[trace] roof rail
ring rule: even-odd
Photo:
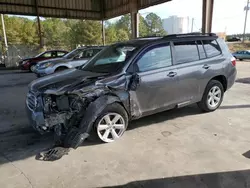
[[[164,36],[164,38],[167,37],[165,38],[173,37],[177,37],[175,38],[182,37],[197,36],[216,36],[216,34],[214,33],[205,33],[205,34],[198,32],[194,32],[192,33],[178,34],[173,34]]]
[[[150,35],[142,37],[135,38],[137,39],[141,39],[154,38],[173,38],[184,37],[199,36],[216,36],[216,34],[214,33],[207,33],[203,34],[199,32],[194,32],[190,33],[178,34],[173,34],[162,36],[156,34],[154,35]]]
[[[163,37],[165,36],[161,36],[156,34],[154,35],[149,35],[141,37],[137,37],[136,39],[143,39],[146,38],[144,39],[149,38],[155,38],[153,37],[158,38]]]

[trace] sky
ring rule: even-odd
[[[247,0],[214,0],[214,8],[213,19],[212,32],[225,32],[228,34],[238,34],[243,33],[244,26],[245,14],[244,8],[247,4]],[[158,5],[150,7],[146,9],[140,10],[139,12],[142,16],[146,16],[148,13],[153,12],[160,16],[162,19],[167,18],[174,15],[181,17],[189,17],[191,21],[194,17],[194,31],[198,31],[201,29],[202,21],[202,0],[172,0],[172,1]],[[250,10],[248,18],[246,32],[250,33]],[[111,20],[118,20],[116,18]],[[33,18],[35,17],[30,17]]]
[[[245,14],[244,8],[247,4],[247,0],[214,0],[214,8],[213,19],[212,32],[225,32],[225,30],[227,34],[232,34],[243,33]],[[170,16],[176,15],[180,17],[185,17],[189,16],[190,20],[194,17],[194,30],[197,31],[201,28],[202,18],[202,0],[172,0],[172,1],[144,9],[139,12],[143,15],[145,15],[149,12],[153,12],[159,15],[162,19],[166,18]],[[250,10],[249,13],[249,18],[247,22],[247,27],[246,31],[250,33]]]

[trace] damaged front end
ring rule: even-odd
[[[42,134],[53,131],[60,141],[64,146],[76,148],[90,133],[93,123],[104,108],[109,104],[116,102],[120,102],[125,105],[127,110],[129,107],[129,95],[125,88],[125,85],[121,86],[121,79],[116,79],[119,83],[116,87],[114,82],[110,83],[108,85],[99,82],[83,88],[79,85],[73,89],[62,91],[62,88],[58,89],[48,89],[43,92],[29,92],[26,101],[28,112],[30,119],[34,128]],[[123,82],[126,82],[124,75],[123,77]]]

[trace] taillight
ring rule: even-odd
[[[231,59],[231,62],[234,67],[235,65],[236,67],[236,60],[233,56]]]

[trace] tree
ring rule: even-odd
[[[67,32],[68,28],[67,27],[62,19],[54,18],[48,18],[41,22],[42,26],[42,30],[44,34],[45,41],[45,45],[48,46],[63,46],[65,42],[64,33]]]
[[[102,44],[101,27],[101,21],[82,20],[64,19],[50,18],[41,21],[42,31],[43,37],[45,40],[45,44],[47,48],[58,48],[71,49],[75,48],[78,44],[87,45],[95,45]],[[31,20],[33,19],[22,18],[14,16],[8,16],[6,15],[4,16],[6,28],[6,32],[9,44],[38,45],[39,39],[37,23],[37,19]],[[106,43],[109,44],[114,43],[118,41],[125,41],[131,39],[131,22],[130,13],[120,17],[119,21],[113,22],[106,22],[105,27]],[[140,15],[139,20],[139,36],[141,37],[151,35],[162,35],[166,34],[162,26],[162,21],[160,17],[153,13],[149,13],[145,18]],[[0,30],[0,36],[3,36],[1,29]]]
[[[129,34],[131,34],[131,23],[130,14],[127,14],[123,16],[116,22],[115,26],[116,24],[117,29],[122,29],[128,33]]]
[[[117,32],[117,41],[122,42],[120,41],[125,41],[129,40],[129,35],[127,31],[123,29],[119,29]]]
[[[117,33],[116,26],[115,24],[108,22],[105,24],[105,35],[106,43],[109,44],[115,43],[117,41],[117,37],[116,34]]]
[[[166,35],[166,32],[163,28],[162,21],[160,17],[154,13],[150,13],[146,16],[146,20],[148,27],[148,34],[151,35]]]
[[[140,14],[139,21],[139,36],[141,37],[148,36],[148,26],[146,21]]]
[[[101,22],[99,21],[95,21],[85,20],[83,25],[84,27],[82,31],[82,37],[84,38],[83,43],[87,45],[98,45],[102,43],[101,31],[102,27]]]

